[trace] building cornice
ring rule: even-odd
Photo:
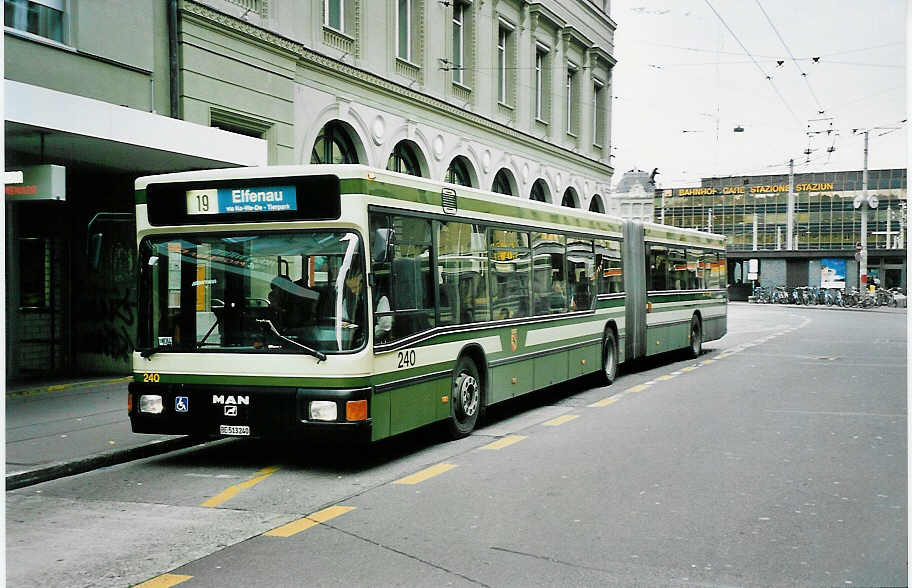
[[[592,43],[583,33],[573,26],[565,26],[561,31],[562,38],[567,42],[572,42],[578,45],[581,49],[585,50],[589,49]]]
[[[544,21],[554,29],[562,29],[567,23],[550,9],[542,4],[536,2],[529,5],[529,13],[540,22]]]
[[[558,157],[569,158],[602,174],[613,175],[613,167],[603,162],[550,143],[494,120],[466,110],[443,100],[389,80],[375,74],[324,55],[300,43],[190,0],[182,0],[180,7],[182,11],[198,18],[208,20],[245,37],[278,48],[295,55],[300,62],[357,83],[372,90],[413,101],[433,112],[444,112],[481,130],[495,130],[499,133],[533,149],[548,152]]]
[[[616,65],[617,61],[610,53],[598,46],[593,46],[588,48],[588,50],[592,57],[599,61],[604,62],[609,69],[613,68]]]

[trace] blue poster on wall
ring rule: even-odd
[[[825,258],[821,260],[821,288],[832,288],[845,289],[846,267],[846,259],[842,258]]]

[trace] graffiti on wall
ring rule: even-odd
[[[106,291],[100,296],[84,301],[82,317],[87,325],[84,332],[82,352],[97,353],[110,359],[128,362],[133,349],[136,318],[135,292],[129,288],[121,288],[120,290]]]
[[[137,320],[136,315],[136,251],[134,243],[134,229],[131,223],[108,223],[104,228],[104,242],[97,270],[87,269],[81,292],[74,292],[77,350],[80,366],[84,371],[105,372],[127,372],[131,369],[130,360],[135,342]]]

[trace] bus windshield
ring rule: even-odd
[[[139,318],[140,326],[139,348],[144,355],[161,352],[226,351],[235,352],[308,353],[322,359],[325,353],[354,351],[365,345],[367,321],[362,242],[354,231],[310,231],[182,235],[178,237],[150,236],[140,244],[141,277]]]

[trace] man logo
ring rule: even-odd
[[[250,405],[249,396],[213,395],[212,400],[212,404],[229,405]]]
[[[224,415],[227,416],[234,417],[238,415],[238,407],[235,405],[228,405],[224,407]]]

